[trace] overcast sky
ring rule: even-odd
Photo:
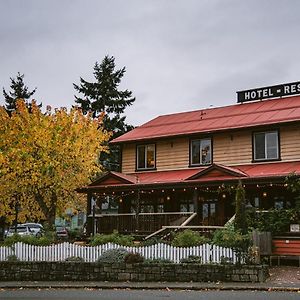
[[[0,0],[0,88],[4,87],[9,91],[10,77],[15,77],[18,71],[25,74],[25,83],[32,89],[37,86],[35,98],[45,106],[49,104],[55,107],[65,106],[70,107],[74,102],[74,91],[72,83],[79,83],[80,76],[89,81],[93,80],[93,66],[96,61],[100,62],[106,54],[115,56],[118,69],[125,66],[127,71],[120,87],[132,90],[136,100],[132,107],[126,110],[128,124],[139,125],[159,115],[232,104],[236,103],[236,91],[246,89],[300,80],[300,1],[296,0],[221,0],[109,0],[85,0],[80,1],[68,0]],[[0,104],[4,104],[4,99],[0,93]]]

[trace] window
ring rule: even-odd
[[[190,163],[192,166],[195,165],[206,165],[211,164],[211,159],[212,161],[211,154],[211,139],[209,138],[207,139],[202,139],[192,140],[190,146]]]
[[[137,148],[137,170],[144,170],[151,169],[155,169],[155,144],[150,144],[146,145],[138,145]]]
[[[270,132],[266,132],[254,133],[254,160],[258,161],[267,160],[279,159],[279,146],[278,135],[278,131],[268,131]]]

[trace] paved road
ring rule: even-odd
[[[299,293],[291,292],[273,292],[251,291],[178,291],[156,290],[107,290],[85,289],[70,289],[66,290],[60,289],[43,289],[41,290],[31,289],[5,290],[1,289],[0,292],[0,299],[3,300],[23,300],[28,299],[33,300],[37,299],[40,300],[50,300],[54,299],[69,300],[83,300],[87,299],[110,300],[120,300],[124,299],[129,300],[153,300],[158,299],[162,300],[166,299],[175,300],[225,300],[293,300],[299,300]]]

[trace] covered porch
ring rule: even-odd
[[[247,167],[229,167],[221,165],[214,165],[203,168],[174,171],[152,172],[146,172],[138,174],[128,175],[112,172],[106,174],[90,185],[79,190],[87,194],[88,224],[88,232],[93,233],[110,233],[116,230],[121,233],[147,236],[165,227],[194,226],[223,226],[234,214],[234,203],[236,187],[240,179],[245,187],[247,204],[258,209],[268,209],[272,207],[287,208],[294,205],[293,197],[286,189],[285,178],[296,164],[284,165],[277,163],[277,172],[279,167],[285,167],[285,174],[282,172],[274,176],[270,174],[275,165],[271,168],[266,165],[257,165],[255,169]],[[261,176],[254,175],[257,171]]]

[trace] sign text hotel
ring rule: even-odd
[[[294,83],[290,83],[272,86],[254,89],[242,91],[238,91],[237,94],[237,102],[240,103],[249,101],[260,100],[269,98],[273,98],[286,96],[300,94],[300,82],[292,82]]]

